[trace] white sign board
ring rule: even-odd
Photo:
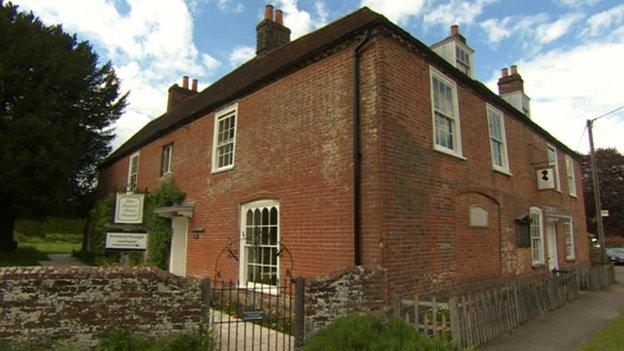
[[[144,194],[124,193],[117,193],[116,200],[114,223],[139,224],[143,222],[143,218]]]
[[[541,169],[537,170],[537,176],[538,188],[539,190],[548,189],[553,189],[555,188],[555,184],[554,173],[552,168],[544,168],[546,169]]]
[[[601,210],[601,217],[609,217],[609,211],[607,210]]]
[[[145,250],[147,242],[147,233],[135,233],[113,232],[108,232],[106,238],[105,249],[139,250]]]

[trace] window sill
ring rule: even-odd
[[[543,263],[533,263],[532,266],[533,269],[538,269],[545,268],[545,264]]]
[[[493,171],[497,172],[510,177],[513,175],[508,169],[505,169],[493,167]]]
[[[256,283],[257,284],[251,283],[245,283],[240,286],[240,288],[253,291],[253,292],[262,294],[273,295],[279,295],[279,286],[268,285],[264,284]]]
[[[224,167],[217,169],[213,169],[211,172],[211,174],[214,174],[228,171],[233,169],[234,167],[233,163],[232,165]]]
[[[159,178],[160,181],[163,181],[171,179],[173,175],[173,172],[169,172],[162,174]]]
[[[461,160],[462,160],[466,161],[467,159],[460,154],[452,150],[435,145],[434,146],[434,151],[436,151],[447,155],[452,156]]]
[[[566,261],[569,262],[576,262],[576,258],[566,258]]]
[[[570,197],[577,199],[578,199],[578,196],[575,194],[570,194],[569,193]]]

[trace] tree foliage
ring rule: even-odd
[[[110,152],[110,141],[114,138],[111,126],[121,115],[126,105],[126,95],[120,96],[120,84],[110,62],[98,66],[98,56],[88,42],[79,42],[75,35],[66,34],[60,25],[47,26],[31,13],[19,12],[17,6],[10,3],[3,5],[0,0],[0,163],[3,167],[0,176],[0,249],[13,246],[12,227],[16,217],[37,218],[48,215],[64,215],[83,212],[87,209],[95,178],[97,164]]]
[[[614,148],[609,148],[605,149],[598,149],[595,154],[596,158],[598,178],[600,183],[600,192],[602,208],[609,211],[609,216],[603,219],[605,234],[615,236],[624,236],[624,156]],[[588,154],[583,164],[583,177],[585,205],[588,222],[588,230],[593,233],[597,233],[596,226],[596,218],[590,158]]]

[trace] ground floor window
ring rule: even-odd
[[[264,200],[243,205],[241,213],[241,243],[240,280],[242,285],[251,286],[278,286],[279,280],[279,204],[275,201]]]
[[[533,264],[544,264],[544,255],[543,232],[543,227],[542,212],[540,208],[532,207],[530,210],[530,217],[531,221],[530,228],[531,241],[532,255],[532,260]]]
[[[567,259],[574,259],[575,257],[574,246],[574,239],[572,219],[570,218],[566,218],[563,220],[565,232],[566,248],[566,253]]]

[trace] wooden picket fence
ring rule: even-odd
[[[568,302],[578,298],[579,288],[579,280],[576,272],[562,272],[557,274],[519,281],[492,289],[474,292],[445,298],[427,297],[416,295],[412,298],[395,298],[394,317],[402,318],[427,335],[453,340],[462,347],[475,346],[506,333],[524,323],[562,306]]]
[[[579,268],[577,271],[577,276],[579,280],[580,289],[586,291],[598,291],[615,282],[615,272],[613,263],[607,263],[609,264],[597,265],[586,268]]]

